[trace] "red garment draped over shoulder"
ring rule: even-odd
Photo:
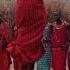
[[[43,3],[43,1],[41,0],[17,0],[16,3],[16,9],[15,13],[16,11],[15,15],[16,21],[17,31],[18,35],[17,33],[17,38],[12,41],[8,46],[7,50],[11,53],[12,53],[12,54],[15,58],[17,55],[15,54],[19,54],[23,63],[25,62],[23,61],[29,61],[29,62],[33,61],[37,61],[39,58],[40,60],[40,58],[44,53],[45,51],[42,45],[41,39],[43,34],[44,26],[45,28],[47,17],[46,19],[47,13],[46,15],[45,9]]]

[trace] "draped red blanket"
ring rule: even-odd
[[[9,32],[9,26],[7,22],[2,22],[0,25],[0,70],[9,70],[10,66],[10,62],[9,61],[10,57],[8,52],[6,50],[8,38]]]
[[[63,46],[65,45],[66,46],[67,44],[67,30],[65,29],[67,29],[65,21],[64,23],[63,21],[61,25],[56,25],[54,22],[55,26],[54,24],[53,29],[51,37],[51,42],[54,48],[61,47],[59,46]],[[65,48],[64,46],[63,49],[64,48]]]
[[[61,25],[56,24],[58,23],[53,23],[54,25],[53,26],[53,30],[51,36],[51,43],[52,57],[52,66],[53,70],[66,70],[66,59],[68,46],[67,43],[67,22],[63,21]],[[62,60],[62,58],[63,58],[63,59]]]
[[[30,0],[17,0],[16,9],[15,18],[16,16],[16,23],[17,29],[18,35],[17,33],[17,38],[11,42],[8,46],[7,50],[12,54],[16,61],[17,59],[15,58],[20,58],[17,60],[21,61],[20,60],[24,63],[23,64],[27,62],[31,62],[36,61],[43,55],[45,51],[42,45],[41,40],[44,28],[46,23],[46,18],[47,20],[46,16],[48,15],[46,15],[42,0],[32,0],[34,1]]]

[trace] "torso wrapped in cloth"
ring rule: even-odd
[[[56,23],[54,23],[52,33],[51,37],[51,41],[53,48],[58,48],[58,47],[62,48],[66,48],[67,42],[67,29],[66,22],[63,21],[61,25],[56,25]]]
[[[17,0],[16,5],[16,14],[15,12],[16,16],[15,14],[16,18],[17,33],[17,35],[16,39],[11,42],[8,46],[8,48],[9,46],[8,51],[10,51],[15,58],[17,55],[14,55],[18,53],[19,55],[17,56],[22,56],[20,58],[22,61],[24,65],[25,60],[27,62],[31,62],[36,61],[43,55],[45,51],[42,45],[41,39],[42,37],[44,28],[46,24],[46,18],[47,20],[46,16],[47,16],[45,12],[45,9],[43,5],[43,1],[41,0]]]

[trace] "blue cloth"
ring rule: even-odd
[[[50,70],[51,66],[51,49],[49,44],[45,43],[43,43],[44,49],[45,47],[46,52],[45,53],[42,57],[37,63],[37,70]],[[43,42],[43,40],[47,40],[45,39],[49,40],[50,38],[50,28],[49,30],[50,23],[48,23],[45,28],[43,35],[42,41]]]
[[[50,70],[51,66],[51,50],[49,46],[48,48],[47,46],[46,51],[44,55],[37,63],[37,70]]]

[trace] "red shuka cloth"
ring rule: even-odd
[[[53,48],[57,48],[61,46],[65,46],[63,47],[64,49],[67,44],[67,26],[65,22],[63,21],[61,25],[58,25],[54,23],[53,28],[52,34],[51,37],[51,41]]]
[[[67,24],[66,26],[67,23],[63,21],[61,25],[57,25],[56,23],[52,23],[54,24],[53,27],[52,33],[51,36],[51,46],[52,50],[51,48],[52,52],[52,66],[53,70],[66,70],[65,65],[66,67],[66,62],[67,48],[68,48],[67,43]]]
[[[10,57],[8,52],[6,50],[7,44],[9,33],[9,26],[7,22],[2,22],[0,25],[0,70],[9,70],[10,66],[10,62],[9,61]]]
[[[17,31],[18,35],[17,33],[17,38],[15,39],[9,44],[7,49],[12,55],[15,59],[13,60],[16,60],[16,63],[21,61],[24,65],[26,62],[31,62],[36,61],[43,55],[45,51],[42,45],[41,40],[43,34],[44,26],[45,28],[47,18],[45,17],[47,16],[45,12],[45,9],[43,4],[43,0],[17,0],[16,3],[16,9],[15,13],[16,11],[15,15],[16,21]]]

